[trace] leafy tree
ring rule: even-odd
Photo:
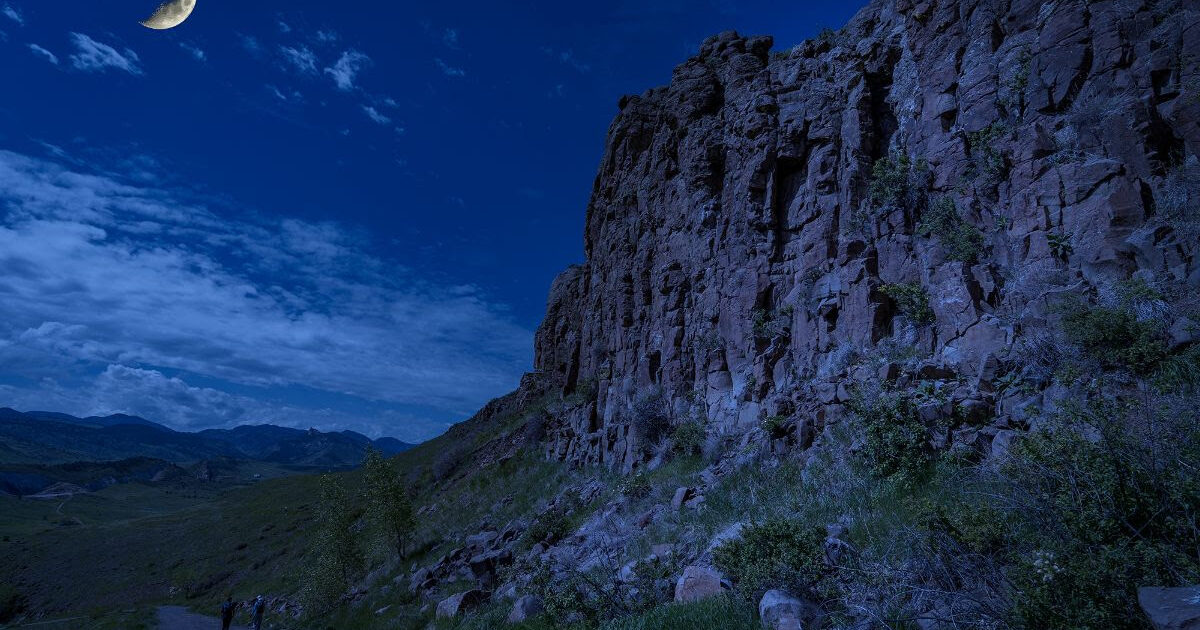
[[[367,487],[367,518],[388,544],[393,545],[400,556],[404,556],[406,543],[410,539],[415,527],[414,509],[408,493],[392,463],[386,459],[380,451],[373,447],[368,447],[364,464],[364,470]]]
[[[346,491],[332,475],[323,475],[320,479],[320,486],[317,510],[318,527],[310,553],[312,558],[305,580],[303,596],[309,608],[314,611],[325,610],[347,591],[356,573],[363,568],[364,559],[352,531],[357,516],[351,511]]]

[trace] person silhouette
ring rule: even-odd
[[[254,601],[251,610],[252,621],[251,626],[252,630],[261,630],[266,604],[263,596],[260,593]]]
[[[233,618],[237,608],[238,604],[233,601],[232,596],[228,596],[226,600],[220,605],[220,617],[222,626],[222,630],[229,630],[231,626]]]

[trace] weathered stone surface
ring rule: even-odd
[[[758,609],[760,618],[764,626],[770,630],[804,630],[804,619],[811,617],[810,606],[801,600],[783,591],[774,589],[766,592],[760,601]]]
[[[539,614],[545,609],[541,598],[534,595],[524,595],[516,600],[507,619],[508,623],[521,623]]]
[[[963,410],[971,422],[988,422],[993,401],[986,400],[999,357],[1054,321],[1049,298],[1068,289],[1094,295],[1133,275],[1200,288],[1197,240],[1186,238],[1155,210],[1154,194],[1172,168],[1200,151],[1200,65],[1176,62],[1200,51],[1192,36],[1200,12],[1187,8],[1165,21],[1153,15],[1153,3],[993,3],[971,0],[931,7],[873,1],[836,35],[843,46],[813,41],[772,57],[768,40],[725,33],[705,40],[696,55],[676,68],[671,84],[621,99],[587,210],[584,263],[562,273],[551,287],[547,316],[536,337],[536,367],[569,394],[584,387],[595,394],[565,413],[549,435],[548,453],[555,458],[632,470],[650,460],[629,427],[634,403],[649,390],[661,390],[674,417],[698,407],[714,432],[748,433],[785,401],[803,432],[780,446],[804,448],[845,412],[847,359],[886,342],[931,357],[914,378],[978,383]],[[882,208],[870,196],[871,166],[889,153],[926,161],[931,172],[922,192],[930,199],[949,198],[982,238],[975,262],[951,260],[937,235],[919,234],[919,207]],[[935,321],[917,327],[880,288],[889,283],[917,283],[926,290]],[[872,372],[875,378],[910,385],[902,366],[889,364]],[[1186,324],[1172,326],[1174,344],[1193,343]],[[945,407],[921,410],[932,420],[944,418]],[[1052,246],[1053,238],[1070,242],[1069,252]]]
[[[674,595],[674,602],[693,602],[724,593],[725,587],[721,574],[710,568],[692,565],[685,568],[676,585]]]
[[[1200,630],[1200,585],[1190,587],[1174,588],[1143,587],[1138,589],[1138,601],[1156,630]]]
[[[487,598],[487,594],[479,590],[471,590],[453,595],[439,602],[436,609],[436,617],[441,618],[451,618],[457,616],[482,604]]]

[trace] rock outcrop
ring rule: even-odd
[[[1200,179],[1200,11],[1195,2],[1128,0],[992,1],[876,0],[839,32],[773,54],[771,38],[725,33],[705,41],[698,54],[675,69],[671,84],[621,99],[587,212],[584,263],[562,272],[551,288],[547,316],[536,338],[536,369],[579,402],[549,429],[549,456],[633,470],[650,459],[631,419],[637,402],[655,395],[672,418],[703,416],[710,434],[750,434],[767,418],[780,419],[766,440],[805,447],[846,413],[849,380],[936,380],[956,388],[949,406],[983,418],[1000,417],[992,426],[947,434],[944,440],[986,452],[1005,448],[995,438],[1021,422],[1021,399],[1004,399],[992,385],[1006,357],[1031,347],[1055,328],[1054,302],[1068,293],[1095,301],[1129,278],[1200,289],[1194,216],[1168,212],[1170,181]]]

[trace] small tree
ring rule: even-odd
[[[388,545],[394,545],[397,553],[403,558],[406,543],[411,536],[415,525],[414,509],[408,494],[391,462],[387,460],[379,450],[373,447],[368,447],[364,464],[364,468],[367,487],[367,517]]]
[[[312,560],[308,567],[303,594],[308,607],[314,611],[321,611],[326,609],[345,593],[356,573],[363,567],[364,559],[351,530],[357,517],[350,509],[345,490],[332,475],[323,475],[320,479],[319,499],[317,509],[318,528],[314,537],[311,552]]]

